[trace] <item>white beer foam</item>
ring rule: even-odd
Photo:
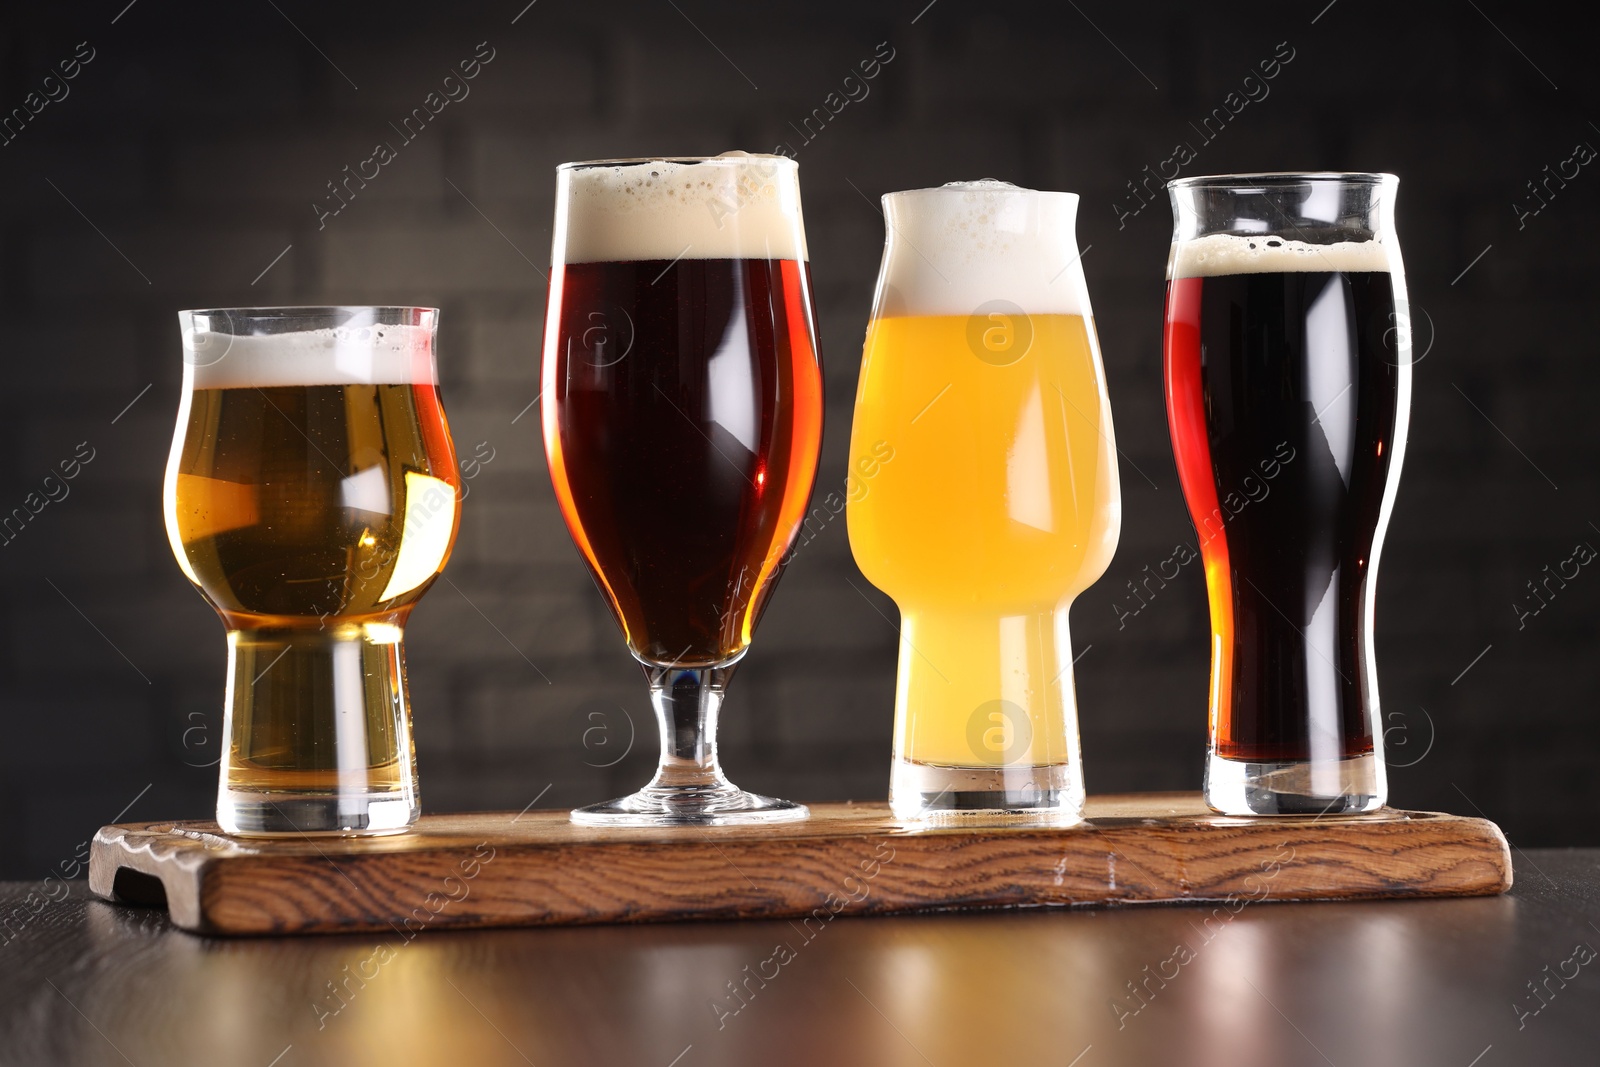
[[[1169,258],[1167,279],[1259,273],[1318,272],[1399,272],[1399,263],[1395,250],[1379,240],[1314,244],[1272,235],[1247,236],[1227,234],[1212,234],[1174,245]]]
[[[797,163],[787,157],[730,152],[706,162],[693,163],[662,160],[578,168],[560,172],[567,210],[558,213],[552,253],[553,263],[734,258],[808,260],[801,215]]]
[[[235,336],[222,332],[184,330],[185,369],[193,374],[192,388],[265,388],[283,386],[366,384],[438,384],[432,351],[432,330],[410,324],[327,328],[282,334]]]
[[[1028,190],[998,180],[947,183],[944,187],[889,193],[883,199],[889,233],[876,308],[877,315],[970,315],[992,301],[1006,301],[1031,314],[1092,314],[1075,235],[1075,220],[1079,199],[1075,193]]]

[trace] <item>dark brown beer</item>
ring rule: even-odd
[[[571,532],[637,657],[651,664],[693,667],[725,663],[744,652],[800,524],[812,487],[822,426],[822,385],[815,347],[807,266],[793,259],[679,259],[557,264],[551,278],[553,347],[548,338],[544,417],[547,454],[557,497]]]
[[[1372,605],[1386,500],[1399,473],[1394,460],[1404,432],[1401,372],[1393,341],[1398,320],[1393,279],[1386,270],[1344,271],[1304,270],[1174,278],[1168,285],[1165,370],[1173,450],[1205,563],[1213,632],[1214,751],[1224,759],[1257,762],[1310,760],[1317,729],[1336,735],[1328,751],[1345,758],[1372,753],[1376,694],[1371,642]]]

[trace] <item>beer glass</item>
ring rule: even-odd
[[[726,685],[746,652],[804,516],[818,461],[823,395],[795,162],[781,157],[734,154],[716,157],[570,163],[560,166],[542,371],[542,426],[549,471],[569,531],[646,676],[661,733],[661,758],[653,781],[630,796],[573,811],[577,823],[623,825],[704,825],[804,819],[804,806],[739,790],[721,772],[715,731]]]
[[[164,484],[165,525],[178,564],[223,619],[229,654],[217,822],[235,834],[379,834],[403,831],[419,814],[402,633],[408,615],[448,559],[459,519],[459,474],[437,386],[434,351],[437,310],[405,307],[303,307],[181,311],[184,362],[182,396]]]
[[[1120,495],[1110,407],[1074,229],[1078,196],[983,181],[885,195],[887,240],[866,340],[852,429],[848,525],[854,557],[867,579],[894,598],[902,611],[890,803],[899,818],[959,822],[1022,815],[1072,821],[1080,817],[1084,797],[1068,618],[1070,605],[1109,565],[1120,530]]]
[[[1404,455],[1411,385],[1411,344],[1404,274],[1394,227],[1396,179],[1392,174],[1239,174],[1187,179],[1168,185],[1176,224],[1169,264],[1164,336],[1166,399],[1176,465],[1204,560],[1211,621],[1210,737],[1205,792],[1213,809],[1235,815],[1361,812],[1381,808],[1387,795],[1372,631],[1378,562]]]

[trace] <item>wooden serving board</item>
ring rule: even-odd
[[[1254,901],[1486,895],[1508,890],[1513,874],[1507,844],[1497,825],[1483,819],[1390,810],[1359,817],[1232,818],[1210,814],[1196,794],[1140,794],[1090,798],[1087,822],[1068,828],[1010,827],[917,829],[894,820],[883,804],[817,804],[806,822],[760,828],[600,829],[571,825],[564,810],[424,816],[411,834],[380,838],[241,839],[223,834],[210,822],[157,822],[108,826],[96,833],[90,859],[90,887],[99,897],[144,905],[165,902],[175,925],[211,934],[296,934],[391,930],[405,936],[438,929],[776,917],[824,923],[836,915],[877,915],[917,911],[1143,903],[1219,902],[1233,910]]]

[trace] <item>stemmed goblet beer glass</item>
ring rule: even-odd
[[[437,310],[405,307],[306,307],[181,311],[184,360],[182,398],[164,484],[164,514],[178,565],[224,620],[229,657],[217,818],[224,831],[243,834],[376,834],[405,830],[419,814],[402,634],[407,617],[448,559],[459,517],[457,463],[437,388],[434,349]]]
[[[1228,814],[1316,814],[1371,811],[1384,804],[1387,790],[1372,634],[1378,562],[1405,451],[1411,384],[1411,342],[1406,287],[1393,218],[1398,179],[1388,174],[1238,174],[1184,179],[1168,185],[1175,218],[1165,318],[1165,375],[1169,425],[1180,480],[1201,545],[1211,616],[1210,748],[1204,793],[1210,806]]]
[[[564,520],[647,679],[661,734],[661,759],[653,781],[630,796],[573,811],[574,822],[617,825],[696,825],[780,821],[806,817],[804,806],[741,791],[724,776],[717,759],[716,726],[725,688],[749,645],[801,523],[815,476],[822,422],[822,388],[795,162],[781,157],[732,154],[720,157],[573,162],[559,167],[551,278],[542,368],[542,426],[549,468]]]
[[[848,526],[853,553],[864,575],[898,603],[902,614],[890,804],[898,817],[952,822],[1020,816],[1076,820],[1084,800],[1068,617],[1071,601],[1105,572],[1120,529],[1120,496],[1110,407],[1074,230],[1078,196],[983,181],[885,195],[887,241],[866,340],[852,432]]]

